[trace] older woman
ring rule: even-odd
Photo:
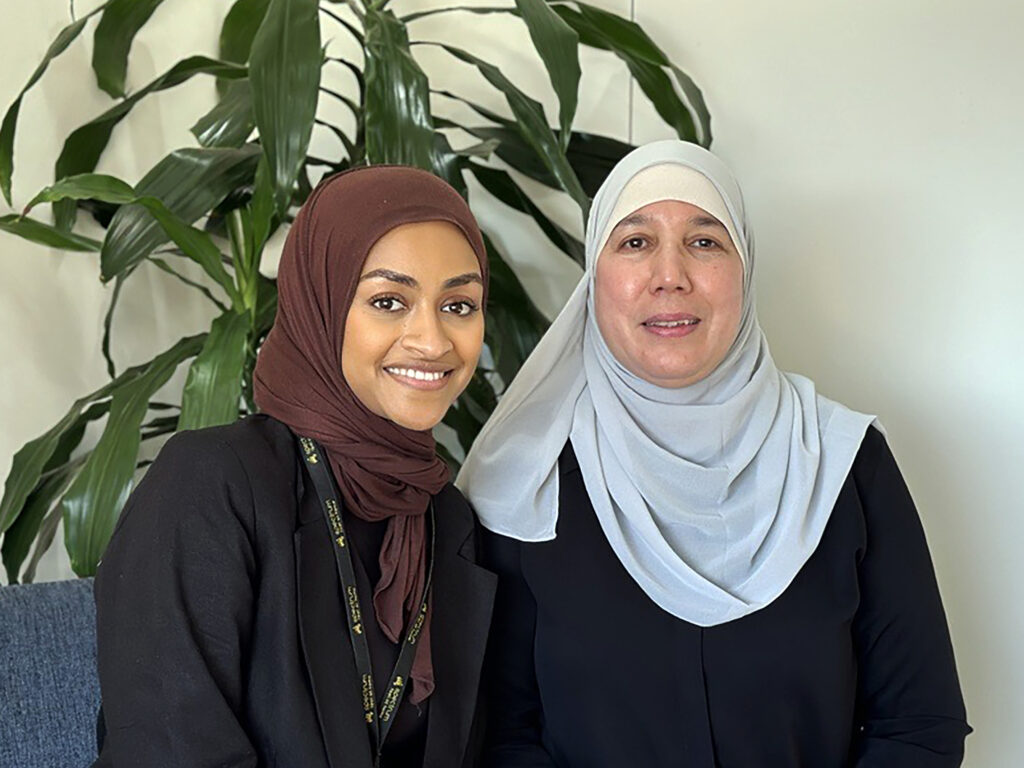
[[[874,419],[819,396],[811,380],[777,370],[755,315],[752,284],[754,252],[739,187],[719,159],[696,146],[669,140],[642,147],[620,161],[598,193],[587,226],[587,271],[568,303],[508,391],[468,458],[458,482],[491,532],[490,560],[501,575],[489,665],[490,730],[486,766],[601,768],[673,766],[813,768],[959,765],[968,731],[947,627],[921,525],[899,470]]]
[[[106,735],[96,768],[231,766],[235,768],[408,768],[473,765],[477,756],[470,733],[496,578],[476,564],[474,517],[436,453],[431,431],[473,375],[483,342],[487,268],[483,240],[471,212],[456,191],[426,171],[392,166],[359,168],[321,182],[295,219],[280,266],[278,316],[256,364],[255,394],[262,413],[232,425],[177,435],[167,444],[126,507],[97,576],[98,658]]]

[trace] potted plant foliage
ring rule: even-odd
[[[205,271],[205,284],[188,281],[217,305],[219,313],[206,332],[183,338],[141,365],[117,372],[109,355],[110,314],[103,346],[111,380],[74,402],[63,419],[16,452],[0,504],[0,551],[9,581],[29,580],[62,521],[72,567],[79,576],[93,574],[136,476],[141,443],[174,431],[228,423],[252,411],[251,376],[257,351],[274,318],[276,285],[257,271],[266,242],[310,193],[313,178],[360,164],[404,163],[432,170],[467,196],[468,176],[504,204],[533,218],[547,239],[582,264],[582,243],[554,221],[525,193],[520,178],[530,178],[567,195],[585,216],[591,196],[611,166],[632,147],[610,138],[572,130],[579,90],[581,45],[610,51],[622,61],[663,120],[684,140],[710,144],[709,117],[699,90],[636,23],[585,3],[520,0],[503,7],[446,8],[403,14],[389,0],[235,0],[223,18],[218,58],[187,56],[140,90],[125,92],[132,40],[163,0],[109,0],[62,30],[0,124],[0,190],[10,206],[14,140],[22,98],[48,68],[88,27],[95,38],[92,68],[97,85],[112,98],[110,108],[69,134],[54,166],[54,183],[38,193],[23,212],[0,216],[0,229],[47,247],[98,253],[101,280],[114,282],[111,311],[123,284],[147,261],[184,278],[175,262],[191,259]],[[548,324],[489,237],[492,281],[485,339],[493,368],[480,371],[445,420],[467,449],[500,395]],[[200,75],[216,78],[219,102],[194,120],[195,146],[171,150],[134,185],[94,171],[116,127],[140,101]],[[459,47],[410,38],[409,22],[435,13],[462,13],[470,28],[473,14],[511,14],[525,24],[559,103],[556,120],[496,66]],[[508,104],[509,118],[432,84],[413,55],[416,45],[429,45],[476,69]],[[433,113],[431,94],[467,104],[475,119],[461,124]],[[190,365],[180,403],[155,402],[153,397],[180,365]],[[336,158],[315,157],[308,152],[314,127],[333,133],[342,149]],[[321,30],[332,26],[355,44],[362,56],[343,58],[322,43]],[[351,95],[326,88],[321,76],[329,67],[349,70],[356,84]],[[352,114],[347,126],[317,116],[320,98],[341,102]],[[106,228],[102,240],[83,235],[77,220],[89,214]],[[81,448],[88,423],[103,420],[102,432],[93,448]],[[52,206],[52,223],[45,217],[43,204]]]

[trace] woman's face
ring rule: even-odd
[[[458,228],[448,222],[432,221],[402,225],[386,233],[368,253],[346,321],[342,354],[342,373],[354,393],[370,411],[409,429],[422,431],[434,428],[471,379],[483,344],[484,324],[482,308],[483,288],[480,266],[472,247]]]
[[[597,259],[595,277],[595,308],[597,324],[610,351],[628,370],[648,382],[667,388],[683,387],[704,379],[724,358],[738,332],[742,312],[743,292],[743,269],[741,259],[724,225],[698,206],[676,201],[661,201],[642,207],[617,223]]]

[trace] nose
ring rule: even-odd
[[[687,254],[681,249],[670,247],[660,247],[651,261],[650,290],[654,294],[663,291],[679,291],[687,293],[693,289],[688,270]]]
[[[402,338],[402,346],[426,360],[434,360],[438,359],[453,349],[454,345],[441,318],[438,313],[424,308],[416,308],[409,316]]]

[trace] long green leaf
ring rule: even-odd
[[[50,247],[65,250],[90,252],[99,251],[101,247],[100,241],[60,230],[50,225],[25,216],[19,216],[15,214],[8,214],[0,218],[0,230],[8,232],[31,242]]]
[[[354,25],[344,19],[321,5],[319,11],[345,29],[362,48],[365,44],[365,37]]]
[[[574,132],[571,138],[567,156],[586,193],[593,197],[616,164],[627,154],[636,148],[633,145],[603,136],[578,132]]]
[[[280,217],[286,213],[292,198],[292,191],[304,162],[312,131],[317,102],[322,60],[317,0],[272,0],[252,45],[250,60],[250,77],[255,117],[274,187],[275,208]]]
[[[92,405],[76,419],[72,427],[63,433],[50,459],[45,466],[39,482],[26,500],[20,513],[4,535],[0,550],[9,583],[16,583],[20,575],[20,569],[44,520],[83,462],[79,460],[71,461],[71,454],[80,443],[88,423],[105,415],[109,411],[110,401],[105,400]]]
[[[147,197],[138,200],[157,221],[163,230],[186,256],[198,263],[210,277],[218,283],[236,306],[240,305],[240,298],[233,281],[223,266],[223,255],[208,234],[187,224],[165,207],[159,199]]]
[[[116,125],[127,116],[137,103],[150,94],[176,86],[199,74],[211,74],[223,78],[245,78],[246,68],[201,56],[193,56],[177,63],[172,68],[140,90],[99,116],[75,130],[66,140],[55,165],[55,179],[92,172],[96,167]],[[55,206],[55,220],[58,227],[68,231],[73,227],[75,216],[75,204],[69,201]]]
[[[578,1],[579,12],[562,4],[552,6],[557,14],[578,33],[583,44],[612,52],[626,63],[638,84],[654,105],[660,116],[674,128],[681,139],[709,146],[712,138],[709,113],[700,90],[689,76],[676,67],[638,24],[609,12]],[[688,105],[680,99],[669,76],[670,71],[688,101]]]
[[[105,315],[103,326],[104,330],[101,345],[101,351],[106,362],[108,376],[112,379],[116,377],[116,369],[110,349],[112,333],[112,324],[114,312],[118,303],[124,283],[130,273],[126,272],[117,276],[107,311]]]
[[[131,369],[121,374],[116,380],[108,383],[96,391],[77,400],[61,420],[42,435],[26,443],[14,456],[11,468],[6,479],[3,498],[0,502],[0,534],[8,529],[20,513],[29,495],[36,487],[43,472],[50,462],[66,434],[79,428],[79,419],[87,407],[97,401],[110,396],[112,391],[128,382],[138,375],[138,369]]]
[[[129,52],[136,34],[164,0],[110,0],[95,30],[92,65],[100,88],[116,99],[125,96],[125,82]]]
[[[64,179],[40,191],[25,210],[42,203],[69,200],[92,199],[107,203],[139,205],[154,218],[165,235],[175,242],[184,254],[196,262],[221,286],[236,305],[241,305],[233,281],[224,268],[222,255],[208,234],[189,225],[167,208],[161,200],[152,196],[137,196],[130,186],[115,177],[99,174],[84,174]],[[119,284],[115,291],[115,301],[121,282],[139,262],[137,261],[115,275]]]
[[[710,114],[700,89],[692,79],[670,60],[638,24],[610,12],[582,2],[573,2],[580,10],[575,10],[565,3],[558,2],[548,5],[579,37],[579,42],[588,46],[611,51],[625,62],[643,90],[664,120],[675,128],[679,137],[709,147],[712,139]],[[457,6],[431,9],[410,14],[402,18],[405,22],[440,13],[459,11],[480,14],[506,13],[521,15],[520,0],[516,0],[516,6],[488,7]],[[675,82],[686,98],[686,105],[679,99],[668,73],[674,76]],[[694,117],[699,129],[694,125]]]
[[[489,236],[485,234],[484,239],[488,254],[490,279],[485,338],[494,358],[497,371],[507,386],[512,380],[549,325]]]
[[[12,206],[11,188],[13,172],[13,151],[17,122],[23,97],[41,78],[52,61],[65,51],[80,34],[91,17],[105,9],[106,3],[85,16],[63,28],[49,47],[43,59],[7,111],[0,126],[0,190],[8,204]]]
[[[486,15],[500,13],[505,13],[518,15],[519,11],[516,6],[450,6],[446,7],[433,8],[415,12],[402,16],[401,19],[406,24],[419,19],[443,13],[458,12],[467,12]]]
[[[222,315],[215,320],[203,348],[190,367],[182,398],[182,410],[177,430],[193,429],[231,423],[237,421],[242,393],[242,377],[246,354],[246,341],[250,330],[249,313],[241,314],[233,311]]]
[[[133,202],[137,197],[133,188],[125,182],[115,177],[104,174],[82,174],[64,178],[40,191],[25,207],[26,214],[33,208],[43,203],[70,200],[95,199],[104,202],[121,205]]]
[[[147,261],[166,273],[171,275],[183,283],[197,290],[213,303],[220,311],[224,312],[228,311],[228,307],[215,297],[207,287],[197,282],[186,277],[174,269],[165,261],[155,256],[150,256]]]
[[[22,566],[46,516],[52,509],[57,500],[67,487],[73,475],[74,467],[68,466],[45,481],[28,498],[21,513],[3,537],[3,543],[0,550],[9,583],[18,583]]]
[[[226,16],[222,26],[219,41],[219,55],[222,60],[243,64],[248,62],[255,37],[270,5],[270,0],[236,0]]]
[[[255,125],[250,84],[247,79],[231,82],[226,89],[222,98],[214,108],[194,124],[191,131],[201,145],[205,147],[240,147],[253,132]]]
[[[81,576],[93,575],[111,535],[118,516],[131,490],[140,440],[140,428],[148,408],[149,399],[170,377],[182,361],[198,353],[205,340],[205,333],[183,339],[149,363],[134,378],[113,391],[109,417],[98,443],[61,500],[65,542],[74,572]]]
[[[271,0],[236,0],[226,16],[222,25],[219,41],[219,56],[222,60],[242,64],[248,63],[253,40],[265,16]],[[230,82],[218,78],[217,90],[222,97],[226,95]]]
[[[461,169],[464,162],[461,155],[452,148],[446,136],[440,132],[434,133],[435,161],[434,173],[448,181],[464,199],[468,197],[468,188]]]
[[[259,159],[255,179],[253,193],[249,206],[253,232],[254,249],[255,253],[261,253],[264,245],[274,229],[275,212],[273,183],[266,156],[262,155]]]
[[[526,24],[535,47],[545,65],[553,88],[559,99],[559,122],[562,139],[562,150],[566,149],[578,103],[578,90],[581,73],[578,54],[579,36],[544,0],[515,0],[519,13]]]
[[[467,132],[483,140],[498,142],[494,152],[500,159],[519,172],[554,189],[561,189],[560,184],[531,146],[523,138],[515,123],[475,103],[445,91],[438,91],[440,95],[460,101],[486,119],[498,124],[494,126],[472,126],[453,123],[448,120],[435,118],[436,125],[441,128],[456,128]],[[586,194],[593,197],[615,164],[634,148],[632,145],[602,136],[573,131],[566,156]]]
[[[246,145],[241,148],[191,149],[177,150],[160,161],[137,185],[135,191],[138,196],[155,198],[185,223],[190,224],[221,202],[229,193],[251,182],[260,154],[258,146]],[[134,204],[124,206],[115,214],[104,241],[101,254],[101,279],[108,280],[139,262],[168,239],[168,235],[146,207]]]
[[[34,581],[37,568],[39,563],[52,544],[54,540],[61,521],[61,511],[59,506],[51,510],[44,520],[37,535],[36,544],[31,556],[28,561],[22,574],[23,583],[30,583]]]
[[[578,205],[585,217],[590,202],[567,159],[555,134],[548,125],[541,103],[527,96],[506,78],[497,67],[484,61],[461,49],[442,44],[444,49],[457,58],[476,67],[487,81],[503,93],[517,120],[517,128],[539,157],[547,169],[557,180],[560,186]]]
[[[640,60],[631,60],[626,63],[637,84],[650,99],[660,117],[674,129],[680,139],[699,144],[699,137],[692,115],[675,93],[670,77],[663,68]]]
[[[511,178],[505,171],[481,165],[477,163],[469,163],[467,167],[487,191],[503,203],[530,216],[537,224],[551,242],[582,266],[585,261],[584,246],[580,241],[550,219]]]

